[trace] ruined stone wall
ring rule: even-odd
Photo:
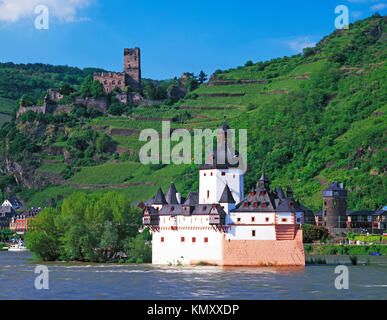
[[[125,81],[126,81],[126,85],[130,86],[132,90],[138,90],[141,86],[141,64],[140,49],[137,47],[133,49],[124,48],[124,66],[123,70],[126,76]]]
[[[222,265],[229,266],[305,266],[305,257],[302,240],[302,229],[298,230],[294,239],[290,240],[230,240],[222,239]]]
[[[106,97],[102,97],[97,99],[91,98],[85,98],[85,99],[78,96],[78,97],[75,98],[75,102],[78,103],[85,105],[88,109],[91,108],[99,111],[103,113],[105,113],[107,112],[107,108],[108,102]]]
[[[17,113],[17,118],[21,115],[29,111],[31,111],[37,113],[41,113],[46,114],[47,110],[46,111],[46,106],[32,106],[30,107],[20,107]]]
[[[63,95],[57,91],[53,89],[49,89],[48,94],[51,101],[58,101],[63,99]]]
[[[123,91],[125,88],[125,75],[124,73],[112,72],[97,72],[95,73],[94,74],[93,79],[99,81],[103,85],[105,93],[109,93],[115,89],[117,87],[118,87]]]

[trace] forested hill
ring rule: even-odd
[[[45,94],[49,88],[59,88],[65,84],[76,86],[82,83],[86,76],[91,75],[96,71],[102,71],[101,69],[91,68],[79,69],[79,68],[64,66],[56,66],[38,63],[32,64],[15,64],[11,62],[0,63],[0,113],[0,125],[5,117],[12,114],[15,105],[15,101],[23,95],[28,95],[35,101]]]
[[[139,163],[137,154],[142,144],[137,137],[143,128],[161,129],[161,119],[171,118],[171,128],[217,128],[222,122],[225,109],[230,128],[243,128],[248,130],[248,169],[245,179],[245,193],[255,184],[264,166],[266,175],[271,178],[271,187],[292,185],[296,198],[316,211],[322,208],[321,191],[335,180],[345,183],[348,193],[348,209],[374,209],[387,204],[386,160],[387,156],[387,17],[376,15],[349,25],[349,30],[338,30],[323,38],[314,48],[305,48],[302,54],[259,62],[248,61],[244,66],[216,72],[211,78],[210,85],[191,86],[185,98],[173,103],[138,107],[115,104],[109,108],[109,116],[92,115],[76,108],[67,116],[36,117],[28,115],[6,125],[0,131],[0,187],[4,195],[11,192],[34,206],[44,206],[47,200],[59,201],[79,189],[88,192],[110,188],[123,193],[133,202],[144,201],[153,196],[160,185],[165,192],[171,180],[185,197],[189,190],[195,191],[198,186],[198,173],[196,165],[159,165],[145,166]],[[27,77],[22,76],[24,68],[16,68],[15,77],[24,78],[17,81],[18,95],[28,93],[37,97],[40,91],[26,84],[35,77],[53,84],[44,83],[43,88],[58,87],[66,82],[79,87],[80,81],[89,71],[73,70],[63,74],[59,72],[33,72]],[[14,170],[17,166],[5,168],[3,155],[7,155],[25,169],[22,175]],[[10,84],[0,83],[0,97],[14,99],[19,96],[6,96]],[[64,151],[60,154],[49,154],[51,147]],[[11,74],[12,66],[0,67],[0,76],[5,68]],[[45,179],[54,179],[53,184],[40,184]],[[86,81],[82,89],[87,89],[90,84]]]

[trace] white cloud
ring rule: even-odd
[[[381,3],[371,6],[371,8],[370,9],[374,11],[381,10],[387,8],[387,4],[385,3]]]
[[[44,5],[48,7],[50,16],[55,17],[64,22],[70,22],[79,21],[76,17],[77,10],[86,7],[90,5],[90,0],[0,0],[0,21],[11,23],[16,22],[24,18],[26,18],[37,15],[34,12],[37,5]]]
[[[300,51],[301,53],[303,49],[307,47],[314,47],[316,43],[309,38],[311,37],[298,37],[292,40],[286,41],[287,46],[292,50],[299,53]]]

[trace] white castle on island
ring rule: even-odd
[[[243,172],[237,165],[231,164],[227,161],[232,154],[226,141],[232,138],[225,120],[218,132],[218,147],[227,154],[226,161],[218,161],[218,156],[223,154],[215,149],[209,156],[209,161],[199,167],[199,192],[190,192],[186,199],[182,199],[172,182],[166,194],[159,188],[155,197],[146,202],[143,219],[144,225],[149,227],[152,233],[152,263],[161,265],[172,264],[196,264],[203,263],[221,265],[255,265],[288,265],[305,266],[305,258],[302,241],[302,226],[304,218],[303,208],[293,197],[292,189],[288,186],[286,195],[280,186],[275,192],[269,188],[269,180],[263,172],[256,185],[245,198],[243,191]]]

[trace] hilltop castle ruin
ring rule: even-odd
[[[136,48],[124,48],[124,57],[123,72],[94,72],[94,80],[98,80],[104,86],[105,93],[109,93],[118,87],[123,91],[127,85],[132,91],[137,90],[141,88],[141,63],[140,50],[137,46]]]

